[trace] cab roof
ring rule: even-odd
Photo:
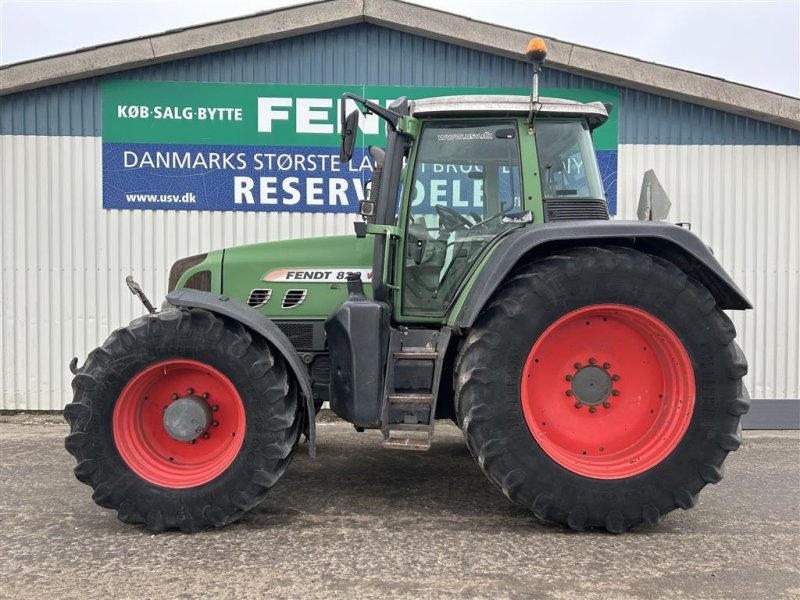
[[[490,113],[494,115],[527,115],[530,110],[530,97],[519,95],[459,95],[455,96],[443,96],[410,101],[410,114],[415,117],[421,117],[451,115],[473,115]],[[539,97],[537,116],[573,117],[585,117],[592,129],[601,125],[608,119],[610,108],[600,102],[584,103],[559,98]]]

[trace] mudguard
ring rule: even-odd
[[[214,293],[182,288],[169,293],[166,298],[167,302],[173,306],[204,309],[237,321],[247,328],[263,337],[279,351],[297,379],[302,394],[305,398],[308,427],[309,454],[315,457],[315,412],[312,388],[307,370],[301,361],[293,345],[286,335],[268,318],[252,308],[230,297]]]
[[[556,252],[565,247],[622,245],[656,255],[668,260],[699,281],[708,289],[722,309],[751,309],[752,305],[700,238],[687,229],[670,223],[639,221],[583,221],[545,224],[526,228],[501,240],[483,266],[460,309],[450,323],[458,329],[467,329],[474,323],[483,307],[501,283],[524,257]]]

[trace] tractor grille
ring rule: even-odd
[[[211,272],[208,270],[203,270],[195,273],[188,278],[185,284],[185,288],[193,289],[203,291],[211,291]]]
[[[305,301],[307,294],[307,290],[303,289],[290,289],[285,294],[281,304],[282,308],[289,309],[297,307]]]
[[[604,200],[596,199],[550,199],[545,201],[544,209],[545,211],[545,221],[549,222],[564,221],[597,220],[610,220],[607,204]]]
[[[280,330],[287,336],[297,350],[310,350],[314,349],[314,327],[313,323],[286,322],[280,321],[275,321]]]
[[[168,281],[168,293],[176,289],[178,281],[187,270],[201,263],[207,258],[207,254],[206,253],[179,259],[173,264],[170,270]]]
[[[256,308],[264,305],[270,300],[272,293],[272,289],[253,289],[250,294],[248,298],[247,303],[250,307]]]

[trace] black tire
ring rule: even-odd
[[[179,309],[143,317],[114,332],[103,345],[90,353],[85,364],[73,379],[74,401],[66,406],[64,415],[72,430],[65,440],[66,449],[78,460],[74,471],[77,479],[93,488],[93,500],[100,506],[117,510],[117,516],[122,522],[143,524],[152,531],[175,529],[190,533],[231,523],[258,504],[284,472],[291,461],[301,432],[302,421],[296,385],[281,356],[263,339],[253,335],[240,324],[199,309]],[[148,365],[170,358],[188,359],[206,363],[226,376],[240,395],[246,417],[244,440],[232,463],[219,475],[202,485],[180,489],[155,485],[137,475],[120,455],[115,442],[113,427],[114,408],[126,383]]]
[[[456,365],[457,380],[456,409],[469,449],[489,479],[515,502],[527,508],[543,520],[565,524],[574,529],[603,528],[618,534],[639,523],[658,524],[663,516],[678,507],[688,509],[695,505],[698,493],[705,485],[722,479],[725,456],[741,445],[740,416],[749,409],[749,397],[742,381],[748,367],[744,356],[735,342],[735,328],[705,288],[666,260],[626,248],[582,247],[537,259],[516,272],[495,294],[464,341]],[[526,423],[521,402],[521,378],[526,359],[534,343],[550,325],[567,313],[587,306],[605,303],[623,304],[641,309],[662,320],[677,336],[689,355],[696,382],[695,407],[684,435],[666,458],[645,472],[621,479],[599,479],[583,476],[561,466],[541,449]]]

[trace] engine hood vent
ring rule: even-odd
[[[545,218],[547,222],[592,220],[610,220],[607,203],[603,200],[599,199],[558,199],[547,199],[544,204]]]
[[[290,289],[285,294],[281,304],[282,308],[287,309],[295,308],[304,302],[307,296],[307,289]]]
[[[256,308],[264,305],[270,300],[272,293],[272,289],[253,289],[250,294],[248,298],[247,303],[250,307]]]

